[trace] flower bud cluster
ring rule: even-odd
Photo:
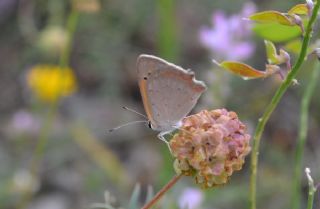
[[[250,152],[250,147],[249,143],[250,139],[250,135],[246,133],[246,127],[238,118],[237,114],[231,111],[229,112],[225,109],[217,109],[210,111],[204,110],[197,114],[185,118],[182,122],[182,126],[170,141],[170,145],[173,155],[176,159],[174,164],[177,172],[184,175],[193,176],[198,184],[202,185],[204,188],[225,184],[234,171],[241,169],[246,155]]]

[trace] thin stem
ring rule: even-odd
[[[55,114],[57,110],[57,106],[54,102],[50,107],[46,116],[44,124],[41,130],[40,136],[37,143],[32,161],[31,170],[32,176],[37,176],[37,169],[41,163],[42,162],[40,162],[45,150],[45,145],[46,147],[48,137],[55,117]]]
[[[317,187],[314,184],[314,182],[311,176],[311,172],[309,168],[306,168],[305,171],[308,181],[309,188],[308,193],[307,209],[311,209],[313,208],[314,196],[315,192],[317,191]]]
[[[60,58],[59,64],[61,68],[67,67],[68,66],[70,61],[70,57],[72,46],[74,35],[74,34],[76,30],[79,14],[80,13],[76,10],[74,9],[73,8],[68,17],[67,24],[67,43],[62,52]]]
[[[43,157],[48,140],[53,123],[55,119],[55,116],[58,110],[58,105],[59,101],[58,100],[51,103],[47,114],[45,118],[45,121],[40,133],[39,137],[33,156],[31,163],[31,175],[37,180],[40,165]],[[78,16],[78,11],[72,10],[68,18],[67,23],[68,37],[68,41],[65,47],[61,53],[60,60],[60,68],[62,69],[69,65],[69,60],[72,44],[73,36],[76,28]],[[32,192],[30,191],[23,196],[21,201],[18,205],[18,208],[22,208],[26,206],[30,200],[32,196]]]
[[[45,115],[45,120],[43,125],[40,131],[39,139],[38,139],[35,150],[32,157],[31,162],[30,171],[32,178],[37,179],[38,179],[39,173],[39,168],[41,164],[42,158],[44,154],[46,145],[47,145],[48,139],[52,125],[55,119],[55,114],[57,110],[57,106],[55,102],[51,104],[46,116]],[[32,193],[33,194],[31,190],[32,189],[31,187],[29,192],[28,190],[22,197],[22,199],[18,204],[17,208],[24,208],[29,202],[32,197]]]
[[[314,197],[315,191],[313,190],[311,190],[310,186],[309,189],[308,194],[307,209],[312,209],[313,207]]]
[[[265,111],[262,116],[259,120],[254,134],[253,141],[253,147],[251,155],[251,163],[250,190],[249,197],[251,209],[256,209],[256,191],[257,171],[259,150],[260,140],[266,124],[275,108],[276,108],[280,100],[288,88],[292,83],[293,80],[299,71],[302,64],[305,59],[307,53],[307,49],[311,38],[314,22],[315,23],[320,5],[320,1],[317,1],[313,10],[312,15],[309,21],[303,41],[300,53],[298,58],[295,64],[289,74],[288,74],[286,79],[278,89],[268,105]]]
[[[320,65],[318,61],[317,61],[314,67],[312,74],[310,78],[302,99],[301,103],[300,116],[299,133],[296,150],[295,159],[294,177],[293,190],[293,199],[292,197],[293,202],[292,209],[299,209],[300,207],[301,195],[300,190],[301,188],[302,166],[303,157],[305,144],[307,135],[308,123],[308,117],[309,113],[308,111],[311,99],[315,89],[318,80],[320,75],[320,73],[319,69]]]
[[[180,175],[176,175],[161,189],[148,203],[141,208],[142,209],[149,209],[157,203],[160,199],[169,189],[173,187],[178,180],[182,177],[181,173]]]
[[[172,60],[176,60],[178,57],[179,49],[177,35],[177,29],[175,21],[176,21],[175,2],[174,0],[157,0],[157,6],[159,22],[158,39],[158,49],[161,56],[167,59]]]

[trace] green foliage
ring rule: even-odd
[[[136,184],[135,186],[129,202],[128,209],[135,209],[139,207],[139,197],[141,192],[141,188],[140,184]]]
[[[277,51],[275,45],[270,41],[265,40],[266,54],[267,54],[268,62],[271,63],[276,63],[276,65],[278,60],[277,57]]]
[[[274,42],[282,42],[290,40],[297,37],[301,35],[301,31],[299,27],[297,26],[290,26],[282,25],[275,23],[268,23],[266,24],[257,24],[253,27],[253,31],[259,36],[264,39]]]
[[[276,23],[278,24],[291,26],[295,25],[293,21],[287,16],[284,14],[277,11],[262,11],[264,12],[255,13],[250,16],[249,19],[255,21],[259,23]]]
[[[301,49],[302,43],[300,39],[295,39],[291,41],[290,41],[285,44],[285,49],[290,52],[294,54],[299,54],[299,53]]]
[[[158,46],[159,54],[164,58],[171,60],[176,60],[178,53],[177,29],[175,26],[175,1],[171,0],[157,0],[158,4],[157,5],[159,15],[158,16],[159,20],[158,37]]]

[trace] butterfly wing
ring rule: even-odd
[[[145,110],[154,130],[165,131],[172,130],[191,110],[196,105],[197,101],[206,88],[205,84],[203,82],[195,80],[194,72],[185,70],[182,68],[157,57],[150,55],[140,55],[137,62],[138,78],[140,90]]]

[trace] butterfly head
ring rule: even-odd
[[[149,125],[147,126],[153,130],[163,132],[170,132],[176,129],[179,129],[182,125],[182,121],[174,122],[167,122],[162,124],[152,123],[151,119],[150,121],[149,119],[147,123]]]

